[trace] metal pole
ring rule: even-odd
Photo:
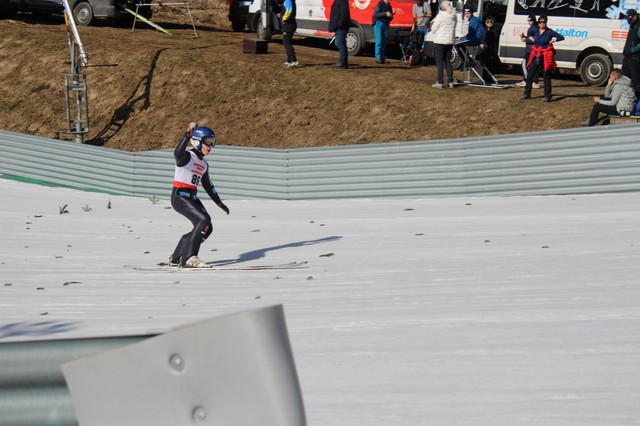
[[[75,42],[78,45],[80,62],[80,66],[87,66],[88,58],[83,46],[74,20],[72,11],[69,5],[68,0],[62,0],[64,7],[65,14],[67,15],[69,24],[73,33]],[[79,66],[77,70],[71,70],[75,73],[79,72],[80,69]]]
[[[65,16],[65,20],[67,24],[70,53],[70,61],[71,75],[65,77],[66,95],[66,103],[68,127],[68,131],[74,135],[76,143],[84,143],[84,134],[88,132],[88,108],[86,94],[86,79],[81,72],[82,68],[87,65],[88,58],[81,41],[73,16],[68,0],[61,0],[64,6]],[[71,90],[75,95],[75,118],[72,120],[71,106],[69,96]]]

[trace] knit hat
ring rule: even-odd
[[[629,9],[628,11],[627,9],[626,15],[627,17],[631,17],[639,14],[637,12],[635,9]]]
[[[530,21],[536,22],[537,18],[536,19],[536,15],[532,14],[527,17],[527,20],[532,20]]]

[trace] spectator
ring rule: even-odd
[[[287,60],[283,65],[287,68],[293,68],[299,66],[293,45],[293,36],[297,28],[296,13],[296,4],[295,0],[284,0],[280,13],[275,15],[281,20],[281,24],[283,43],[287,56]]]
[[[527,22],[529,27],[526,33],[522,32],[520,35],[521,41],[525,42],[525,53],[522,62],[523,77],[523,81],[516,84],[516,86],[522,87],[526,87],[527,69],[527,64],[533,43],[529,37],[535,35],[535,31],[538,31],[537,20],[536,16],[532,14],[527,17]],[[540,88],[539,81],[539,76],[537,73],[534,77],[534,79],[532,87],[537,89]]]
[[[485,45],[483,43],[485,36],[485,30],[481,19],[474,15],[471,9],[467,8],[464,11],[464,18],[469,22],[468,27],[468,32],[464,39],[467,43],[467,53],[470,59],[474,59],[474,67],[478,76],[482,76],[482,66],[481,62],[478,58],[480,51],[484,49]]]
[[[415,0],[412,13],[413,15],[413,20],[412,31],[417,31],[421,33],[423,37],[427,34],[432,14],[431,6],[428,0]]]
[[[629,9],[626,14],[629,24],[629,29],[623,52],[622,74],[631,79],[632,85],[637,95],[640,95],[640,23],[638,19],[638,12],[634,9]]]
[[[614,68],[611,73],[604,93],[604,97],[593,97],[594,105],[587,123],[583,123],[583,125],[594,126],[598,121],[599,114],[602,113],[609,115],[613,115],[617,114],[624,115],[625,112],[633,113],[633,108],[636,100],[636,96],[632,85],[631,80],[628,76],[623,75],[620,69]]]
[[[335,32],[335,44],[339,51],[339,59],[337,63],[332,65],[333,67],[347,69],[348,67],[348,55],[346,43],[346,35],[350,27],[351,22],[350,11],[348,0],[335,0],[331,8],[329,24],[328,28],[329,32]]]
[[[488,16],[485,20],[484,38],[482,44],[484,47],[479,54],[479,58],[482,64],[484,64],[488,71],[492,74],[498,73],[501,63],[498,54],[498,44],[499,36],[494,26],[495,22],[494,18],[492,16]],[[485,82],[492,79],[488,75],[483,68],[483,79]]]
[[[452,6],[450,1],[444,0],[440,6],[440,11],[432,21],[431,30],[433,37],[435,52],[434,54],[437,66],[437,82],[432,85],[432,87],[442,89],[444,83],[443,74],[444,68],[446,68],[448,80],[448,88],[454,88],[453,77],[453,70],[451,62],[452,52],[453,46],[455,42],[455,31],[457,20],[455,10]]]
[[[393,18],[393,10],[390,4],[391,0],[380,0],[380,2],[375,6],[373,16],[373,26],[375,41],[375,57],[376,63],[385,64],[386,62],[386,47],[388,36],[388,31],[390,23]]]
[[[542,14],[538,20],[538,31],[535,31],[533,36],[527,37],[533,42],[532,49],[527,64],[527,68],[528,72],[524,92],[522,99],[530,99],[534,77],[542,68],[544,83],[544,102],[550,102],[552,98],[551,72],[557,67],[554,57],[555,53],[553,45],[556,41],[560,41],[564,40],[564,36],[547,27],[548,17]]]

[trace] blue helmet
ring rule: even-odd
[[[212,129],[208,127],[201,126],[195,128],[192,134],[190,139],[191,143],[197,150],[201,150],[203,144],[213,147],[216,143],[216,138],[215,134]]]

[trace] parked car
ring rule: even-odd
[[[80,26],[87,26],[92,24],[95,18],[119,18],[132,15],[129,14],[120,7],[117,0],[68,0],[69,5],[72,10],[76,24]],[[0,0],[0,7],[4,12],[23,11],[40,13],[61,14],[64,10],[62,0]],[[138,8],[138,13],[147,19],[151,17],[152,11],[150,6],[147,6]],[[124,2],[131,10],[135,11],[137,2],[134,0],[125,0]]]
[[[238,32],[243,32],[247,24],[249,7],[252,2],[251,0],[229,0],[229,13],[228,18],[231,23],[233,31]]]

